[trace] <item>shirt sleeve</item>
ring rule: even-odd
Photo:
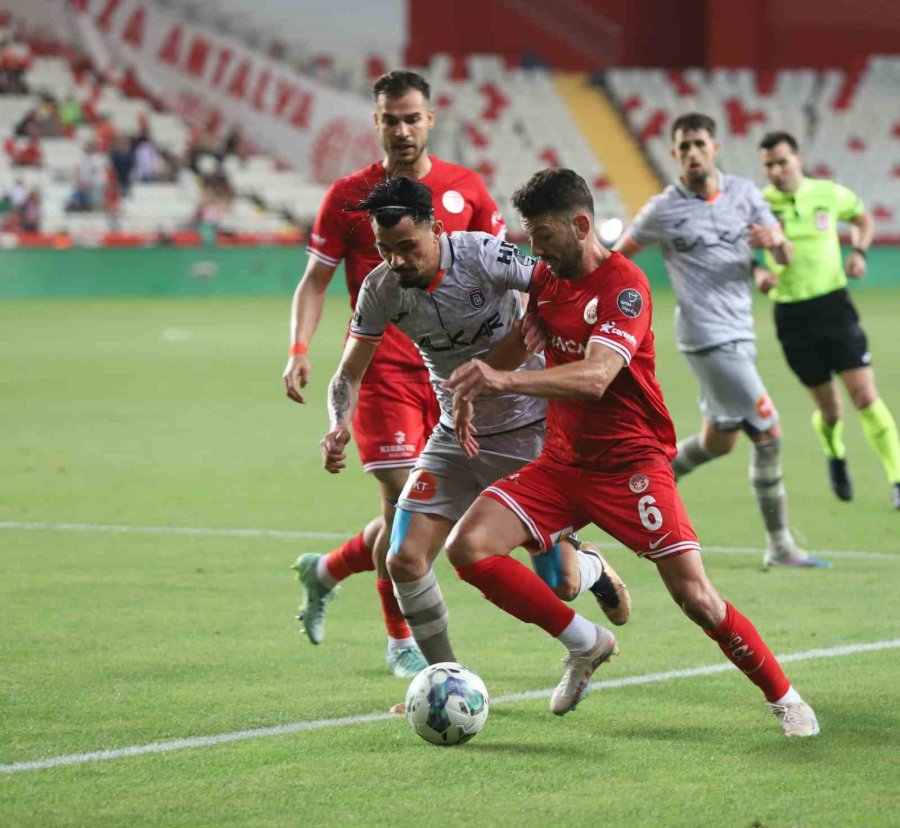
[[[640,210],[624,234],[640,245],[646,245],[664,240],[660,218],[661,210],[661,196],[657,195],[650,199]]]
[[[380,296],[377,288],[377,284],[371,273],[365,280],[361,287],[350,325],[350,335],[356,338],[368,341],[378,342],[382,339],[385,330],[390,320],[391,311]]]
[[[612,349],[624,359],[628,366],[650,328],[651,310],[650,294],[647,280],[640,278],[641,270],[621,270],[622,277],[611,281],[610,290],[598,298],[597,321],[589,337],[589,343],[596,343]]]
[[[498,238],[483,236],[479,249],[480,263],[491,280],[502,288],[530,292],[533,274],[538,260],[522,253],[516,245]]]
[[[756,186],[748,184],[748,199],[750,206],[750,222],[756,224],[766,227],[771,227],[777,225],[778,221],[775,217],[768,202],[764,199],[762,194]]]
[[[843,221],[849,221],[858,217],[864,212],[865,208],[859,197],[850,189],[842,185],[834,183],[834,192],[838,218]]]
[[[502,213],[487,189],[483,181],[478,175],[473,173],[472,178],[472,197],[474,210],[468,230],[485,232],[502,239],[506,238],[507,228]]]
[[[327,192],[321,204],[311,232],[307,248],[310,255],[330,266],[337,267],[347,254],[349,247],[347,236],[346,212],[336,189],[338,184],[334,184]]]

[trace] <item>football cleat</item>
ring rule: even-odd
[[[327,605],[339,592],[338,585],[331,589],[324,587],[318,579],[316,572],[318,560],[323,556],[313,553],[307,553],[300,556],[297,561],[291,568],[298,572],[298,578],[304,591],[304,600],[296,617],[300,624],[300,631],[305,633],[312,644],[318,645],[323,641],[325,634],[325,609]]]
[[[843,501],[851,501],[853,498],[853,487],[851,479],[848,472],[846,459],[842,458],[828,458],[828,464],[829,476],[832,489],[837,498]]]
[[[385,656],[386,663],[393,675],[399,678],[412,678],[428,666],[428,664],[417,644],[399,649],[393,652],[388,649]]]
[[[621,626],[628,621],[631,611],[631,603],[630,594],[627,587],[595,545],[584,541],[580,546],[580,551],[586,554],[593,555],[600,559],[603,569],[601,577],[589,588],[609,621],[613,624]]]
[[[808,737],[818,735],[820,731],[816,716],[812,708],[806,702],[800,701],[784,704],[778,704],[770,703],[769,706],[773,713],[779,721],[786,737]]]
[[[796,547],[786,550],[777,550],[770,546],[764,554],[763,567],[767,569],[773,567],[814,568],[831,568],[831,563]]]
[[[390,706],[389,713],[397,715],[405,715],[406,711],[406,707],[405,702],[400,702]]]
[[[550,709],[553,714],[561,716],[575,709],[579,702],[588,695],[590,688],[590,680],[597,668],[613,656],[618,654],[619,650],[615,637],[610,630],[597,626],[598,641],[590,651],[582,655],[568,654],[563,660],[565,667],[562,678],[552,694],[550,701]]]

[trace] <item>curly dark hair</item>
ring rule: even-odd
[[[422,183],[405,176],[398,176],[387,179],[373,187],[368,194],[357,206],[358,210],[367,212],[381,227],[390,228],[395,226],[406,216],[410,216],[415,223],[434,220],[432,193],[429,187]]]
[[[584,179],[572,170],[563,168],[549,168],[535,173],[528,181],[514,192],[511,199],[513,205],[523,217],[527,219],[547,213],[567,213],[581,209],[594,216],[594,204],[592,195]]]

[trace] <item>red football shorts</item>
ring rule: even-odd
[[[669,465],[661,455],[649,455],[637,458],[622,472],[603,472],[557,463],[542,456],[519,471],[499,480],[482,493],[512,510],[528,529],[541,551],[546,551],[563,536],[592,523],[642,557],[654,560],[701,548],[679,494]]]
[[[354,435],[364,470],[369,473],[380,469],[412,467],[438,421],[440,412],[434,391],[429,383],[390,383],[379,381],[361,384],[358,403],[353,419]]]

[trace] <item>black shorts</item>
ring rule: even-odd
[[[871,359],[866,336],[859,323],[859,316],[845,288],[815,298],[795,303],[776,303],[774,313],[777,334],[789,366],[805,386],[812,387],[828,382],[833,374],[870,365]]]

